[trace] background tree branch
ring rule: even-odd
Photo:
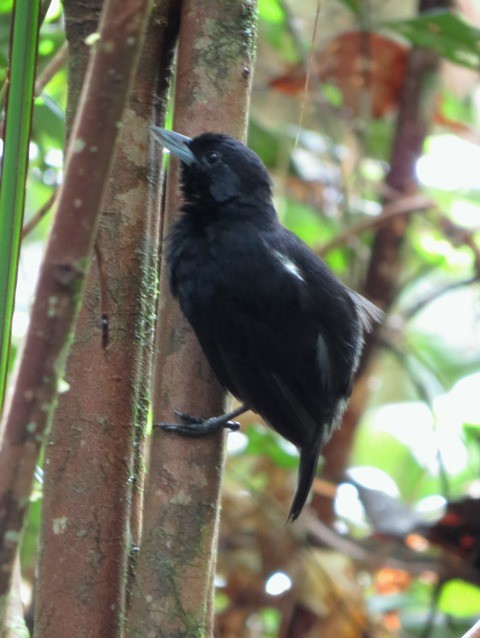
[[[386,186],[400,194],[412,196],[416,189],[415,165],[420,154],[432,117],[434,105],[434,81],[439,65],[439,59],[433,50],[414,47],[409,51],[406,74],[401,96],[394,140],[391,154],[390,167],[386,180]],[[369,264],[363,289],[363,293],[383,310],[388,312],[397,294],[403,258],[402,249],[411,215],[394,215],[389,221],[381,224],[375,234]],[[367,339],[355,386],[341,426],[323,450],[324,461],[322,477],[337,483],[342,480],[347,467],[360,417],[364,412],[370,395],[368,382],[371,371],[372,355],[380,325]],[[330,499],[319,496],[315,503],[321,519],[329,524],[333,522],[333,504]],[[419,13],[445,6],[445,1],[419,0]]]

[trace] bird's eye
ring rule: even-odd
[[[208,152],[205,156],[206,161],[210,164],[212,165],[218,162],[219,158],[219,157],[218,153],[211,151],[213,152]]]

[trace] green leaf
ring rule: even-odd
[[[32,127],[33,134],[38,144],[57,148],[61,148],[64,140],[64,117],[62,109],[52,100],[46,96],[42,98],[37,98],[35,105],[33,116]]]
[[[260,612],[260,617],[263,624],[263,635],[267,638],[273,638],[278,635],[279,630],[282,618],[280,610],[273,607],[264,607]]]
[[[444,58],[459,65],[478,70],[480,66],[480,30],[466,23],[450,11],[440,10],[426,13],[414,19],[388,23],[388,27],[410,41],[413,45],[432,49]]]
[[[285,448],[280,445],[278,435],[264,428],[256,427],[250,427],[247,432],[248,440],[248,444],[245,451],[246,454],[266,456],[271,459],[274,463],[280,467],[288,469],[296,468],[298,464],[298,459],[297,455],[288,453]]]
[[[15,15],[11,45],[10,81],[5,123],[4,151],[2,161],[2,180],[0,192],[0,404],[2,404],[9,358],[10,334],[15,294],[21,231],[25,198],[25,186],[28,162],[29,141],[32,111],[36,56],[39,26],[39,0],[17,0],[14,7]]]
[[[62,5],[60,0],[51,0],[48,9],[48,13],[45,19],[45,22],[49,23],[59,19],[58,18],[61,16],[62,10]]]
[[[462,424],[465,431],[469,431],[475,434],[477,437],[480,429],[480,423],[476,423],[466,422]]]
[[[259,0],[258,5],[258,12],[260,18],[269,22],[276,23],[282,23],[285,17],[284,12],[278,1],[279,0]]]
[[[465,124],[473,123],[475,116],[475,107],[470,98],[460,98],[452,91],[445,89],[442,94],[441,107],[441,111],[443,115],[451,120]]]
[[[302,49],[302,43],[296,43],[291,31],[288,27],[288,23],[283,6],[278,0],[259,0],[258,7],[258,12],[259,18],[258,25],[261,39],[265,41],[279,53],[281,59],[292,64],[300,61],[301,57],[298,48]]]
[[[266,166],[269,168],[276,166],[280,153],[280,146],[279,135],[274,131],[268,130],[252,117],[249,122],[248,141],[248,145],[258,154],[259,154]]]
[[[353,13],[358,16],[362,15],[361,14],[361,8],[360,1],[358,0],[339,0],[343,5]]]
[[[439,610],[456,617],[464,617],[478,615],[480,612],[480,588],[466,582],[459,580],[453,580],[446,583],[442,589],[439,601]]]
[[[3,0],[0,4],[0,14],[3,14],[10,13],[12,9],[13,0]]]
[[[390,157],[394,130],[393,122],[389,119],[385,118],[385,119],[370,120],[365,134],[366,155],[369,157],[383,161]]]
[[[284,213],[282,220],[284,224],[304,241],[311,246],[316,245],[320,245],[324,242],[329,241],[334,235],[335,230],[330,222],[321,218],[318,212],[313,207],[289,198],[284,201],[283,209]]]

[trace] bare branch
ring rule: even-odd
[[[334,249],[349,244],[356,237],[364,232],[377,228],[390,221],[395,217],[407,215],[431,208],[436,204],[431,199],[419,194],[401,196],[385,205],[380,215],[374,218],[365,220],[347,229],[346,231],[320,247],[317,252],[322,256]]]
[[[440,580],[459,578],[475,584],[479,582],[478,571],[469,563],[455,555],[444,550],[438,555],[418,553],[404,546],[402,542],[386,540],[383,544],[375,540],[373,547],[365,543],[361,543],[356,540],[339,534],[316,518],[311,518],[308,522],[308,533],[314,544],[319,543],[335,549],[361,563],[370,571],[374,571],[386,566],[396,569],[403,570],[418,576],[427,572],[431,572],[437,575]]]
[[[432,89],[432,76],[438,71],[438,57],[433,51],[415,47],[410,52],[400,106],[389,171],[386,181],[388,187],[397,193],[408,195],[414,193],[416,186],[415,165],[427,133],[430,119],[425,104],[433,104],[428,94]],[[402,250],[410,215],[392,215],[388,222],[381,225],[375,234],[370,262],[364,287],[364,294],[382,309],[388,311],[396,297],[402,263]],[[366,344],[357,381],[341,426],[324,449],[325,463],[321,475],[335,483],[342,477],[347,466],[354,440],[355,432],[369,396],[368,378],[370,371],[371,356],[376,342],[376,330]],[[323,521],[329,524],[333,519],[332,503],[320,497],[317,501],[317,508]],[[446,0],[419,0],[419,9],[421,13],[436,5],[444,5]]]
[[[35,81],[35,88],[34,90],[35,96],[39,96],[50,81],[60,69],[64,67],[68,58],[68,45],[66,41],[55,54],[48,64],[42,71]]]
[[[41,207],[28,222],[24,224],[22,231],[22,240],[38,225],[45,215],[49,212],[53,205],[57,196],[57,190],[55,190],[47,201]]]
[[[92,57],[68,156],[65,179],[59,197],[57,210],[40,275],[31,315],[31,320],[8,408],[4,414],[2,446],[0,450],[0,597],[4,598],[9,590],[14,560],[31,491],[34,472],[45,431],[54,409],[73,327],[79,306],[97,227],[101,202],[111,165],[120,122],[139,50],[149,7],[149,0],[106,0],[99,34]]]
[[[480,281],[480,274],[475,274],[474,276],[450,283],[433,291],[404,312],[404,317],[407,319],[411,319],[428,305],[445,294],[463,287],[467,287]]]

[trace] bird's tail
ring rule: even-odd
[[[292,522],[296,520],[303,509],[315,476],[317,465],[322,443],[322,439],[320,438],[314,443],[311,448],[302,449],[300,455],[300,461],[297,488],[289,514],[287,521]]]

